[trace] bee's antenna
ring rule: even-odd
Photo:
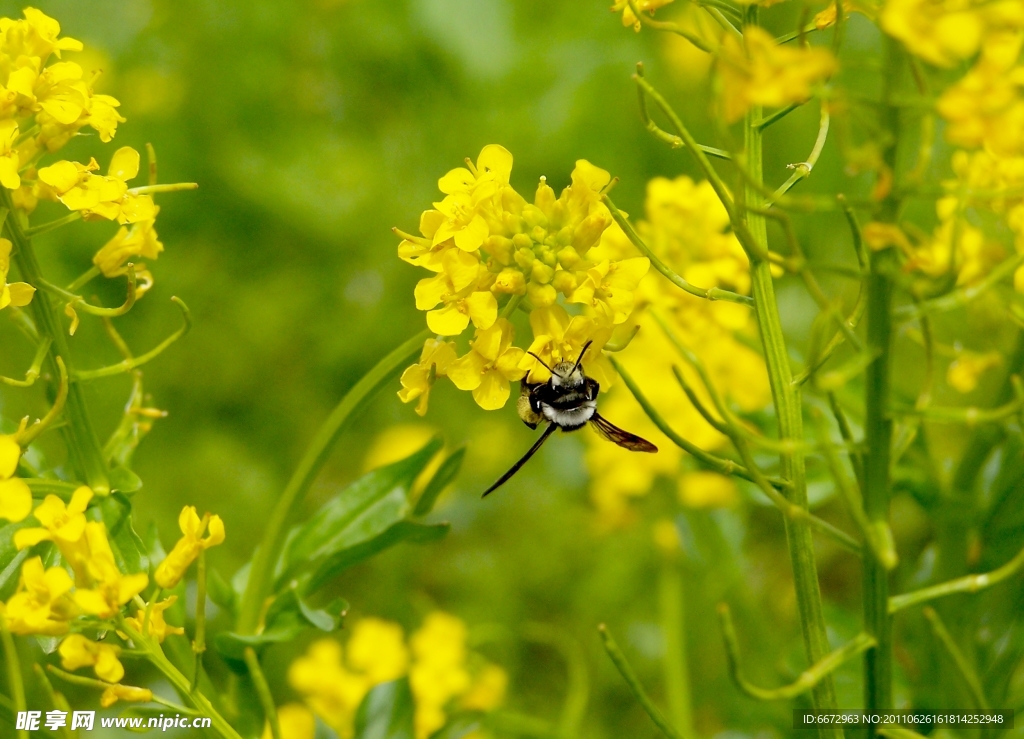
[[[593,342],[591,340],[586,342],[581,351],[578,358],[569,374],[570,376],[579,367],[582,361],[583,357],[590,346]]]
[[[537,355],[531,351],[528,351],[527,354],[533,357],[548,370],[551,374],[556,375],[557,373],[549,366]]]

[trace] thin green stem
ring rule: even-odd
[[[82,216],[80,211],[75,211],[71,213],[55,220],[26,229],[25,234],[29,237],[33,237],[54,230],[63,226],[80,220]]]
[[[801,107],[805,103],[793,103],[776,111],[769,115],[757,121],[754,125],[763,130],[767,128],[791,113]]]
[[[134,305],[137,295],[137,282],[134,265],[130,263],[127,266],[127,276],[128,280],[126,301],[118,308],[109,308],[91,305],[82,297],[50,283],[45,280],[40,279],[40,287],[61,299],[71,304],[75,310],[80,310],[88,314],[103,317],[118,317],[127,313]]]
[[[686,644],[685,609],[682,571],[676,557],[668,556],[662,566],[659,581],[659,599],[661,626],[665,641],[665,651],[662,659],[669,712],[673,722],[683,736],[694,737],[690,680]]]
[[[42,364],[48,353],[52,341],[48,338],[41,340],[38,346],[32,362],[29,368],[26,372],[24,380],[17,380],[9,378],[0,375],[0,382],[10,386],[25,388],[32,386],[39,377]]]
[[[636,248],[649,259],[653,266],[672,283],[689,294],[712,301],[721,300],[749,306],[753,306],[753,300],[749,297],[715,287],[707,289],[694,286],[679,275],[660,259],[646,244],[640,237],[624,215],[614,204],[606,193],[602,198],[609,210],[613,218]]]
[[[195,690],[198,685],[202,669],[203,654],[206,648],[205,638],[206,624],[206,612],[207,584],[205,550],[201,550],[197,560],[197,595],[194,638],[192,648],[195,660],[195,666],[191,689]]]
[[[598,628],[606,652],[636,698],[657,727],[670,739],[684,739],[678,730],[670,724],[648,695],[636,675],[631,666],[610,634],[606,626],[602,623]]]
[[[822,104],[821,109],[819,129],[815,143],[806,161],[790,166],[795,172],[778,188],[766,204],[768,207],[783,196],[801,180],[809,176],[821,153],[827,139],[830,121],[830,116],[826,105]],[[757,130],[763,130],[764,126],[757,126]]]
[[[970,575],[889,598],[887,606],[888,613],[892,614],[909,607],[957,593],[973,593],[987,588],[1011,577],[1024,567],[1024,548],[1015,557],[1000,567],[990,572]]]
[[[875,645],[874,639],[866,634],[860,634],[843,646],[830,652],[806,670],[793,682],[787,685],[771,689],[762,688],[751,683],[744,676],[741,667],[738,641],[728,606],[723,602],[718,608],[720,624],[725,644],[730,674],[734,682],[742,692],[757,700],[766,701],[789,700],[808,692],[833,673],[843,663],[864,652]]]
[[[255,634],[264,601],[269,594],[273,572],[292,512],[325,464],[333,447],[356,411],[394,376],[408,358],[421,350],[424,341],[432,335],[430,331],[424,330],[402,344],[385,357],[353,386],[324,422],[312,440],[271,513],[261,542],[253,558],[249,577],[240,604],[237,625],[240,634]]]
[[[176,183],[153,185],[147,185],[128,189],[129,193],[137,195],[142,194],[153,194],[185,191],[198,189],[198,183],[190,182],[185,182],[181,183]]]
[[[55,305],[47,294],[39,294],[32,302],[31,307],[40,336],[51,340],[48,364],[53,377],[60,376],[56,358],[62,358],[71,380],[65,412],[69,421],[63,432],[73,466],[94,492],[100,495],[109,494],[110,488],[107,465],[102,453],[102,447],[87,406],[81,384],[77,381],[66,333]],[[42,272],[34,252],[31,240],[25,233],[19,212],[13,211],[4,221],[4,229],[14,246],[14,259],[23,280],[38,288],[42,278]],[[8,211],[12,208],[10,192],[1,188],[0,197]]]
[[[984,694],[981,681],[966,657],[957,645],[936,611],[930,607],[925,607],[922,612],[930,624],[934,634],[946,650],[966,684],[978,708],[982,710],[990,710],[990,705]]]
[[[0,640],[3,646],[8,682],[8,688],[11,694],[16,712],[23,712],[27,710],[26,696],[17,649],[12,634],[8,629],[4,617],[0,614]],[[18,730],[18,739],[29,739],[29,734],[27,730]]]
[[[259,660],[255,652],[251,647],[247,647],[244,652],[244,659],[265,714],[266,719],[269,724],[273,739],[282,739],[280,724],[273,697],[268,684],[259,663]]]

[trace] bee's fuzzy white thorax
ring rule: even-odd
[[[552,375],[550,381],[552,387],[561,388],[566,387],[571,388],[578,387],[584,384],[585,378],[582,368],[577,367],[573,370],[573,363],[565,362],[557,364],[554,368],[555,372]]]
[[[583,401],[578,407],[570,409],[557,409],[545,403],[540,404],[542,413],[547,420],[562,428],[572,429],[580,427],[590,421],[596,411],[596,400]]]

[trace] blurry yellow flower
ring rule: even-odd
[[[10,256],[12,248],[12,242],[5,238],[0,238],[0,310],[9,306],[22,307],[30,303],[35,292],[35,288],[25,282],[7,283],[6,278],[10,268]]]
[[[342,645],[332,639],[322,639],[312,644],[305,655],[292,663],[288,671],[288,683],[301,695],[312,710],[345,739],[353,734],[352,721],[359,704],[372,685],[362,676],[350,671],[344,666]]]
[[[158,210],[150,196],[145,194],[135,194],[128,189],[127,181],[138,175],[140,159],[138,152],[130,147],[123,147],[114,153],[106,176],[91,174],[99,168],[94,159],[87,165],[64,160],[39,170],[40,195],[58,200],[71,210],[80,211],[85,219],[103,218],[123,223],[133,223],[155,219]]]
[[[738,492],[734,480],[727,476],[712,471],[692,471],[680,475],[678,483],[678,494],[680,501],[686,506],[695,508],[726,507],[734,505],[738,502]]]
[[[85,525],[85,539],[89,552],[85,565],[92,587],[88,588],[78,587],[73,596],[76,604],[85,612],[103,618],[109,618],[117,614],[121,607],[141,592],[149,582],[148,574],[142,573],[124,575],[120,571],[113,556],[104,523],[91,521]]]
[[[967,148],[985,147],[997,156],[1018,156],[1024,153],[1024,67],[1017,64],[1023,39],[1019,33],[991,36],[983,46],[981,57],[967,74],[943,93],[937,104],[938,113],[948,122],[946,137],[951,143]]]
[[[912,246],[907,236],[898,225],[879,222],[870,222],[863,227],[863,235],[865,242],[871,250],[878,251],[893,246],[897,247],[907,252],[911,250]]]
[[[117,683],[124,677],[124,669],[118,658],[121,649],[116,646],[93,641],[80,634],[72,634],[65,638],[60,645],[59,650],[62,660],[62,666],[65,670],[73,671],[86,666],[94,667],[95,675],[106,682]]]
[[[171,607],[177,600],[177,596],[175,595],[161,601],[149,604],[149,614],[148,627],[143,631],[143,623],[146,617],[144,608],[139,609],[134,616],[128,617],[125,620],[134,630],[144,635],[152,635],[160,644],[164,641],[167,635],[181,635],[185,633],[184,628],[168,624],[165,619],[165,611]]]
[[[857,0],[842,0],[842,4],[843,10],[845,15],[855,12],[862,14],[874,21],[878,13],[878,8],[869,2],[861,2]],[[813,22],[818,30],[822,30],[835,24],[837,16],[837,10],[836,3],[832,2],[829,6],[815,15]]]
[[[181,579],[190,565],[199,555],[201,551],[220,544],[225,540],[225,529],[220,516],[207,514],[200,519],[194,506],[185,506],[179,516],[179,527],[183,535],[176,543],[172,550],[160,564],[154,574],[154,579],[161,588],[168,589],[174,587]],[[209,535],[203,539],[203,535],[209,527]]]
[[[638,32],[641,30],[641,24],[630,5],[628,0],[615,0],[614,4],[610,7],[612,12],[622,12],[622,22],[623,26],[633,26],[634,30]],[[653,15],[656,10],[666,5],[670,4],[674,0],[633,0],[633,6],[640,12],[647,12]]]
[[[163,244],[158,239],[154,218],[133,223],[130,229],[124,226],[120,227],[118,231],[94,256],[93,262],[102,272],[105,277],[112,277],[125,273],[125,264],[135,255],[155,260],[163,250]],[[158,212],[160,208],[154,207],[154,213]]]
[[[354,670],[361,673],[373,685],[399,678],[407,672],[409,655],[404,642],[403,630],[398,624],[380,619],[370,617],[361,619],[356,623],[347,644],[348,665]]]
[[[492,664],[486,664],[475,677],[472,685],[460,700],[461,707],[467,710],[482,711],[490,711],[503,704],[508,683],[507,673],[501,668]]]
[[[306,707],[297,703],[290,703],[277,707],[277,715],[282,739],[314,739],[316,732],[316,722],[314,714]],[[261,739],[273,739],[273,734],[268,720],[265,725]]]
[[[1024,28],[1024,8],[1018,0],[994,0],[990,2],[974,0],[886,0],[879,19],[883,30],[903,42],[910,52],[937,66],[950,67],[973,56],[988,43],[990,34],[1002,30],[1019,30]]]
[[[996,352],[981,354],[964,351],[948,366],[946,379],[947,384],[959,392],[966,394],[975,390],[981,377],[987,370],[1002,365],[1002,356]]]
[[[397,393],[403,404],[419,398],[415,413],[421,416],[427,413],[430,391],[437,376],[445,376],[451,364],[456,358],[455,343],[429,338],[425,341],[419,362],[407,368],[403,373],[400,381],[403,388]]]
[[[632,311],[634,303],[634,291],[639,283],[650,267],[650,261],[645,257],[636,257],[615,262],[603,261],[586,271],[586,277],[573,293],[570,299],[572,303],[582,303],[595,307],[598,316],[607,324],[618,324],[624,322]]]
[[[796,48],[777,45],[770,34],[756,26],[744,27],[742,41],[729,33],[725,36],[718,61],[721,89],[722,113],[728,123],[742,118],[752,105],[778,107],[805,101],[811,96],[812,88],[832,76],[837,68],[837,62],[829,50],[819,47]]]
[[[151,690],[132,686],[127,686],[119,684],[115,684],[108,687],[102,694],[100,700],[100,704],[103,708],[107,708],[122,700],[134,702],[150,702],[153,698],[153,694]]]
[[[10,631],[15,634],[26,635],[61,635],[68,631],[69,621],[77,612],[68,596],[73,584],[71,578],[62,567],[53,567],[45,570],[40,557],[33,557],[23,562],[18,589],[3,608],[2,614]]]
[[[502,318],[497,320],[490,328],[477,331],[468,353],[450,364],[447,374],[449,378],[459,389],[472,391],[474,399],[480,407],[486,410],[494,410],[504,406],[510,395],[509,380],[520,380],[526,372],[518,366],[525,354],[522,349],[512,346],[514,329],[507,319]]]
[[[470,684],[470,676],[465,667],[466,655],[466,626],[459,618],[440,612],[434,612],[427,616],[421,628],[413,634],[410,644],[413,655],[413,662],[409,675],[410,684],[416,702],[415,727],[417,739],[425,739],[444,725],[446,718],[444,707],[452,698],[466,691]]]
[[[85,565],[88,555],[88,548],[84,538],[86,523],[85,511],[94,494],[86,485],[75,489],[70,502],[66,505],[58,496],[48,495],[32,514],[42,526],[17,530],[14,537],[15,546],[20,550],[34,545],[42,541],[54,541],[62,555],[75,572],[80,585],[88,584]]]
[[[17,433],[13,435],[0,435],[0,518],[6,519],[13,524],[24,519],[31,513],[32,503],[31,491],[24,481],[14,477],[22,451],[19,443]]]

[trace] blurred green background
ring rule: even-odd
[[[424,325],[411,293],[422,273],[397,259],[392,225],[414,231],[421,210],[437,199],[436,178],[488,143],[501,143],[515,155],[512,184],[529,197],[542,173],[558,191],[579,157],[619,175],[617,204],[639,216],[648,178],[697,173],[685,155],[667,150],[642,130],[630,76],[636,61],[646,60],[652,80],[670,94],[699,137],[709,141],[707,62],[683,43],[623,28],[604,0],[291,0],[43,0],[37,5],[88,48],[74,58],[87,69],[104,69],[96,88],[120,98],[125,118],[114,145],[156,146],[161,182],[197,181],[199,191],[161,196],[157,228],[167,251],[151,266],[157,285],[118,326],[136,351],[151,347],[178,325],[172,294],[188,302],[196,324],[191,334],[144,370],[152,405],[170,411],[141,445],[133,465],[146,486],[134,499],[140,528],[154,520],[168,545],[177,537],[177,513],[185,503],[223,516],[229,537],[210,559],[227,578],[249,557],[270,509],[308,440],[339,398],[377,360]],[[351,601],[354,614],[392,618],[412,630],[433,607],[457,614],[473,628],[500,626],[511,636],[481,648],[511,673],[509,707],[550,720],[557,717],[566,689],[566,669],[556,652],[521,638],[525,623],[547,624],[580,647],[593,685],[583,737],[654,737],[655,730],[604,657],[594,627],[607,621],[657,698],[663,695],[658,585],[665,563],[652,542],[650,522],[674,515],[683,533],[686,634],[697,729],[707,737],[725,730],[784,733],[790,719],[786,705],[759,705],[741,696],[727,679],[713,604],[726,597],[738,612],[752,679],[769,686],[794,677],[804,665],[780,518],[763,509],[679,512],[670,483],[638,501],[638,522],[622,530],[598,532],[587,499],[581,439],[557,438],[502,492],[482,502],[478,495],[531,441],[511,406],[488,414],[447,384],[439,385],[423,421],[396,399],[397,380],[343,438],[308,502],[309,510],[363,471],[366,452],[379,433],[398,423],[441,429],[451,445],[470,445],[464,472],[436,513],[454,525],[446,540],[426,547],[402,546],[348,572],[333,590]],[[40,238],[38,250],[53,281],[68,281],[88,267],[92,254],[116,229],[107,222],[77,225]],[[859,570],[854,560],[826,548],[821,553],[823,580],[836,641],[859,630]],[[804,159],[817,126],[817,111],[801,109],[772,130],[766,168],[772,182],[785,177],[785,164]],[[88,386],[103,437],[112,428],[129,393],[129,380],[122,376]],[[97,322],[85,321],[74,341],[76,355],[117,361]],[[278,697],[288,696],[283,667],[304,645],[274,647],[267,662]],[[920,510],[907,502],[896,533],[915,546],[926,528]],[[0,370],[12,375],[29,357],[4,326]],[[830,144],[807,188],[826,190],[842,166]],[[64,151],[69,159],[95,154],[104,168],[114,148],[82,136]],[[860,704],[856,663],[839,672],[840,705]],[[795,329],[807,329],[806,299],[783,291],[784,305]],[[875,49],[878,37],[853,24],[849,54]],[[780,6],[767,21],[789,31],[799,10]],[[847,249],[842,223],[827,216],[810,224],[838,234]],[[122,284],[97,285],[109,305],[119,300]],[[2,15],[20,15],[20,5],[4,1]]]

